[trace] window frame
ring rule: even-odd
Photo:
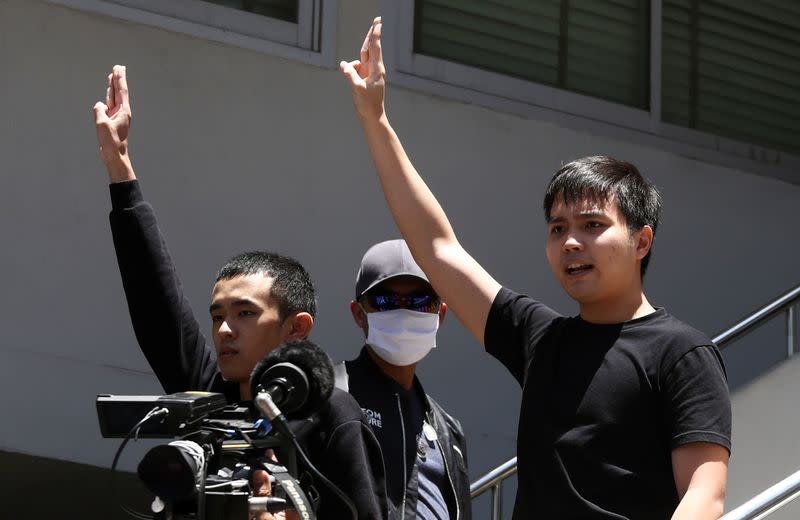
[[[539,119],[577,130],[588,131],[603,137],[617,138],[675,153],[694,159],[752,172],[800,185],[800,156],[779,150],[661,121],[662,39],[662,0],[650,0],[650,110],[644,110],[554,87],[432,57],[414,53],[414,0],[383,0],[385,27],[384,34],[391,34],[392,44],[384,46],[389,81],[404,87],[458,100],[533,119]]]
[[[199,0],[171,0],[167,3],[162,0],[46,0],[50,3],[168,30],[264,53],[324,67],[336,67],[335,54],[338,0],[325,0],[325,9],[321,9],[323,0],[298,0],[298,24]]]

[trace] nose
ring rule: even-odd
[[[563,245],[563,251],[567,252],[578,251],[582,249],[582,244],[573,233],[569,233],[565,238]]]
[[[223,320],[220,325],[218,329],[218,334],[225,338],[232,338],[235,336],[234,329],[228,324],[227,320]]]

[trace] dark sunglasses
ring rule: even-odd
[[[438,313],[440,308],[440,302],[439,298],[429,293],[419,293],[406,295],[402,295],[395,293],[376,293],[364,295],[363,300],[368,302],[370,306],[380,312],[398,309],[406,309],[414,311],[430,313]]]

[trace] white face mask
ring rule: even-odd
[[[436,335],[439,324],[439,315],[435,313],[430,313],[400,309],[367,313],[368,329],[367,342],[378,356],[392,365],[405,366],[416,363],[425,357],[436,344]]]

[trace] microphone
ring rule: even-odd
[[[334,376],[332,363],[327,353],[309,339],[289,341],[278,347],[262,359],[255,367],[251,375],[250,381],[253,398],[260,411],[271,421],[282,412],[289,419],[307,418],[316,411],[330,398],[334,385]]]
[[[270,353],[257,364],[252,373],[250,381],[254,404],[261,413],[265,417],[283,434],[289,439],[308,470],[342,500],[349,510],[353,519],[357,518],[357,511],[351,499],[318,470],[308,458],[288,424],[287,418],[301,419],[308,417],[319,409],[329,400],[334,388],[334,371],[330,357],[319,347],[308,339],[288,341]],[[301,516],[310,508],[300,488],[293,485],[291,480],[284,479],[281,483]],[[285,407],[286,417],[279,407]]]

